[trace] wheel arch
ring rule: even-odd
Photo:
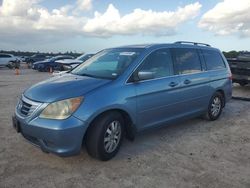
[[[223,107],[225,107],[226,100],[225,102],[226,98],[225,97],[225,93],[223,89],[219,89],[215,91],[219,93],[222,95],[223,99],[222,103],[223,101]]]
[[[102,116],[103,116],[109,113],[116,112],[120,113],[124,119],[125,123],[125,134],[126,138],[132,141],[133,139],[134,141],[136,131],[136,127],[132,118],[128,112],[126,110],[118,108],[111,108],[113,109],[108,109],[99,113],[92,118],[91,119],[89,123],[89,125],[87,129],[83,138],[83,142],[85,140],[86,136],[87,135],[89,130],[90,130],[92,125],[94,121]]]

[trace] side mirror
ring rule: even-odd
[[[139,72],[138,73],[138,80],[139,78],[138,82],[140,80],[144,80],[153,79],[154,77],[154,72],[146,71],[141,71]]]

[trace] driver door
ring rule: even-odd
[[[159,49],[149,54],[136,71],[135,74],[142,73],[153,73],[153,79],[140,80],[134,83],[136,89],[137,99],[137,115],[138,129],[142,130],[146,128],[159,125],[168,121],[177,118],[181,113],[181,107],[179,102],[179,98],[181,94],[179,91],[180,85],[180,79],[178,75],[174,75],[172,58],[171,54],[170,49]]]

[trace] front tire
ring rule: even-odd
[[[118,152],[122,142],[124,134],[124,120],[121,114],[117,112],[109,112],[97,118],[92,124],[87,133],[86,138],[86,148],[89,155],[100,160],[105,161],[106,161],[114,157],[117,153]]]
[[[206,119],[210,121],[212,121],[217,120],[220,116],[223,108],[223,104],[224,100],[223,96],[220,92],[216,92],[212,97],[210,100],[207,111],[206,115]]]

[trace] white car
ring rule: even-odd
[[[75,59],[69,59],[59,60],[55,62],[59,64],[64,68],[61,70],[70,70],[82,63],[84,62],[94,55],[95,54],[84,54],[80,56]]]
[[[78,64],[74,64],[70,66],[71,67],[67,69],[69,70],[63,71],[54,71],[52,74],[52,76],[60,76],[69,72],[69,71],[77,66],[78,66]]]
[[[15,62],[19,60],[14,56],[10,54],[6,54],[2,53],[0,55],[0,67],[4,67],[6,66],[10,68],[11,68],[13,67]]]

